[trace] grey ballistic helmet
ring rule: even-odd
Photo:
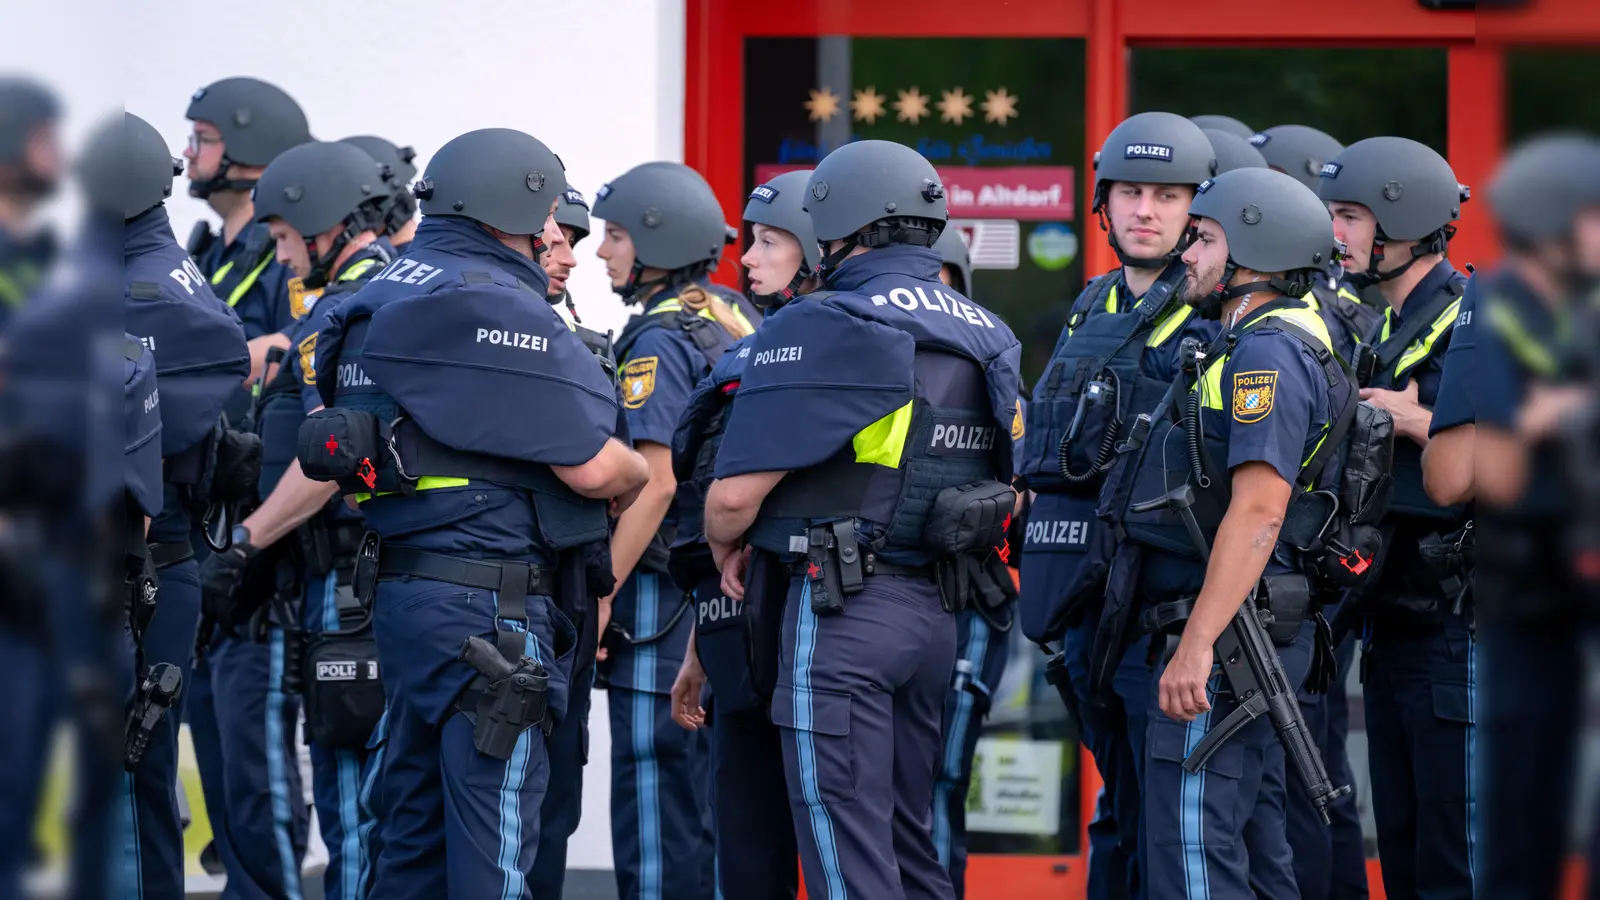
[[[417,199],[411,194],[410,186],[418,171],[413,164],[417,152],[410,146],[400,146],[379,136],[363,135],[343,138],[340,142],[355,145],[364,151],[380,164],[389,166],[391,173],[389,183],[391,190],[390,197],[383,205],[383,234],[394,234],[410,222],[417,212]]]
[[[600,188],[591,209],[591,216],[627,230],[635,253],[633,268],[623,286],[613,288],[627,302],[644,288],[696,277],[715,268],[729,237],[720,204],[706,180],[697,172],[682,163],[659,161],[638,165]],[[643,283],[639,280],[645,268],[659,269],[669,273],[665,278]]]
[[[1100,215],[1102,227],[1107,231],[1110,245],[1124,266],[1147,269],[1163,269],[1180,255],[1176,248],[1161,258],[1145,259],[1129,256],[1123,251],[1105,218],[1106,203],[1114,182],[1197,186],[1215,175],[1218,169],[1217,156],[1204,131],[1190,120],[1169,112],[1144,112],[1127,118],[1113,129],[1094,158],[1095,179],[1091,211]]]
[[[933,164],[911,147],[890,141],[865,140],[848,143],[829,153],[812,172],[802,202],[819,242],[842,240],[846,246],[821,261],[820,269],[825,279],[856,246],[873,248],[899,244],[932,247],[949,217],[945,189]]]
[[[1233,117],[1222,115],[1207,114],[1188,117],[1190,121],[1204,130],[1213,131],[1221,131],[1247,140],[1256,132],[1253,128]]]
[[[1288,124],[1269,128],[1250,137],[1250,143],[1258,149],[1271,167],[1290,175],[1314,192],[1318,190],[1318,181],[1323,165],[1338,156],[1345,148],[1337,140],[1322,131],[1307,126]]]
[[[31,133],[36,127],[59,119],[61,112],[60,104],[55,94],[42,84],[30,78],[19,76],[0,77],[0,165],[15,165],[23,162]]]
[[[1314,276],[1328,272],[1335,258],[1336,241],[1331,216],[1317,195],[1289,175],[1265,168],[1245,168],[1226,172],[1199,186],[1190,210],[1191,217],[1213,219],[1225,234],[1228,246],[1228,265],[1214,298],[1217,303],[1261,289],[1261,282],[1225,288],[1239,266],[1267,275],[1282,273],[1285,277],[1264,282],[1284,294],[1300,297],[1310,290]]]
[[[279,155],[267,168],[258,181],[253,195],[256,220],[262,223],[277,217],[301,235],[311,260],[311,272],[304,280],[305,286],[313,289],[325,284],[333,264],[348,242],[364,231],[376,230],[381,226],[383,204],[390,195],[389,171],[359,147],[343,142],[312,142],[295,147]],[[319,258],[314,242],[317,235],[343,225],[328,253]]]
[[[1240,168],[1269,168],[1266,160],[1257,149],[1250,144],[1246,138],[1231,132],[1212,129],[1203,129],[1212,146],[1217,158],[1218,174]]]
[[[487,225],[509,235],[534,235],[536,255],[544,251],[540,238],[555,203],[568,187],[563,162],[543,143],[527,133],[505,128],[487,128],[464,133],[446,143],[432,156],[422,178],[412,187],[424,215],[459,216]]]
[[[954,287],[960,294],[968,299],[972,299],[972,268],[969,249],[958,228],[947,228],[940,236],[934,247],[941,255],[943,263],[956,269],[960,283]]]
[[[146,121],[130,113],[106,119],[89,136],[75,167],[90,207],[101,217],[129,220],[157,206],[171,196],[174,178],[182,169],[182,163],[173,157],[158,131]]]
[[[389,189],[386,170],[363,150],[343,142],[313,142],[298,146],[282,154],[268,166],[256,185],[254,199],[256,220],[262,223],[277,217],[308,239],[349,220],[359,220],[357,232],[377,227],[378,209]]]
[[[763,308],[779,306],[793,298],[806,278],[816,273],[821,262],[821,248],[815,236],[810,216],[804,211],[802,203],[813,169],[801,169],[780,174],[752,190],[743,213],[743,221],[786,231],[793,235],[799,243],[803,256],[801,266],[783,290],[774,294],[747,293],[750,300]]]
[[[578,190],[569,187],[559,199],[554,219],[558,225],[565,226],[573,231],[572,246],[576,247],[577,243],[592,232],[588,202]]]
[[[1577,214],[1586,207],[1600,204],[1600,142],[1588,135],[1574,132],[1554,132],[1535,136],[1519,144],[1502,163],[1490,183],[1487,198],[1502,238],[1514,249],[1526,249],[1542,242],[1561,239],[1570,234]]]
[[[1381,136],[1355,142],[1321,168],[1317,193],[1325,203],[1344,202],[1360,204],[1372,210],[1378,225],[1368,269],[1362,273],[1351,273],[1350,278],[1357,287],[1364,287],[1399,276],[1421,257],[1446,251],[1455,231],[1451,223],[1459,218],[1462,204],[1471,192],[1458,182],[1448,162],[1434,150],[1421,143],[1401,137]],[[1411,260],[1381,275],[1378,269],[1386,240],[1418,241],[1411,251]]]
[[[304,112],[295,100],[275,85],[251,77],[234,77],[220,80],[198,90],[192,97],[186,112],[187,120],[207,122],[216,127],[223,140],[224,155],[216,175],[205,182],[191,182],[190,194],[200,198],[221,190],[247,190],[254,184],[251,180],[226,178],[229,165],[266,166],[282,152],[312,140]]]

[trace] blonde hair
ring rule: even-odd
[[[750,334],[753,330],[743,316],[736,316],[732,308],[716,294],[698,285],[688,285],[679,292],[678,297],[685,307],[696,312],[707,311],[730,336],[736,339]]]

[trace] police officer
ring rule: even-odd
[[[632,508],[617,523],[610,553],[618,587],[615,598],[600,601],[610,610],[609,629],[601,636],[611,715],[613,852],[619,895],[622,899],[711,895],[715,881],[708,739],[672,724],[670,692],[694,624],[691,599],[670,580],[666,564],[676,525],[671,510],[677,483],[671,467],[671,440],[693,389],[732,341],[753,331],[750,318],[708,288],[708,275],[720,258],[727,237],[719,203],[703,177],[679,163],[654,162],[638,166],[598,190],[592,214],[607,224],[596,256],[605,263],[615,291],[625,303],[642,305],[616,341],[623,401],[634,446],[650,461],[651,479]]]
[[[1138,871],[1140,797],[1137,776],[1144,741],[1149,671],[1141,641],[1094,675],[1091,665],[1103,572],[1084,568],[1093,551],[1108,540],[1094,514],[1115,443],[1127,434],[1137,409],[1154,406],[1177,373],[1177,348],[1186,336],[1208,341],[1217,332],[1216,322],[1201,320],[1181,298],[1187,270],[1179,257],[1195,187],[1215,174],[1215,153],[1202,128],[1172,113],[1152,112],[1131,116],[1110,133],[1097,156],[1094,205],[1122,266],[1093,280],[1078,297],[1028,407],[1020,472],[1034,498],[1022,550],[1021,623],[1026,636],[1037,643],[1063,642],[1050,671],[1080,729],[1105,786],[1100,812],[1090,826],[1090,896],[1097,899],[1144,897]]]
[[[1303,125],[1287,124],[1268,128],[1249,136],[1249,141],[1264,157],[1271,168],[1290,175],[1315,192],[1318,188],[1320,174],[1325,163],[1335,158],[1345,148],[1338,140],[1320,130]]]
[[[782,731],[784,762],[808,895],[950,897],[954,894],[931,841],[931,811],[941,738],[942,711],[955,661],[956,612],[964,601],[998,606],[1012,586],[997,553],[1014,499],[1009,431],[1015,415],[1020,345],[1004,323],[938,281],[941,258],[931,247],[946,224],[946,195],[930,162],[910,148],[887,141],[849,143],[823,159],[810,178],[804,204],[824,252],[819,267],[825,290],[783,308],[758,332],[723,440],[706,506],[706,534],[730,598],[743,599],[748,568],[739,541],[793,564],[788,596],[776,626],[780,637],[771,716]],[[974,527],[958,539],[951,524],[962,517]]]
[[[1198,896],[1253,898],[1298,897],[1284,825],[1285,761],[1268,721],[1253,721],[1228,740],[1196,775],[1180,764],[1238,702],[1235,688],[1215,676],[1213,645],[1260,583],[1276,617],[1273,638],[1289,685],[1299,685],[1309,671],[1317,620],[1303,602],[1296,611],[1290,600],[1311,594],[1310,563],[1278,539],[1293,490],[1329,486],[1328,465],[1343,442],[1343,411],[1358,400],[1320,319],[1301,298],[1334,257],[1334,236],[1327,210],[1310,190],[1278,172],[1240,168],[1201,185],[1189,212],[1196,220],[1184,261],[1190,269],[1186,294],[1205,317],[1221,316],[1225,333],[1206,347],[1152,416],[1152,429],[1136,435],[1107,488],[1106,504],[1123,530],[1112,575],[1137,573],[1137,593],[1159,630],[1153,651],[1158,689],[1151,692],[1143,783],[1144,870],[1148,896],[1157,900]],[[1175,511],[1144,507],[1181,485],[1198,496],[1193,512],[1211,554],[1208,565]],[[1108,601],[1099,639],[1117,641],[1128,609]],[[1174,652],[1162,652],[1165,634],[1182,631]]]
[[[1248,141],[1257,131],[1238,119],[1229,116],[1212,114],[1189,116],[1189,120],[1203,129],[1209,131],[1216,130],[1236,136]]]
[[[301,805],[278,799],[300,797],[293,728],[281,723],[294,720],[304,690],[317,819],[330,857],[323,881],[328,898],[356,898],[363,861],[357,838],[361,819],[356,800],[367,743],[382,707],[381,689],[374,685],[357,695],[319,677],[314,657],[331,641],[372,646],[367,614],[355,601],[351,585],[356,550],[363,530],[360,517],[334,498],[335,486],[306,479],[295,459],[299,428],[315,390],[313,359],[318,325],[326,316],[308,315],[291,325],[292,355],[274,368],[251,417],[263,443],[264,465],[259,485],[260,507],[233,529],[230,548],[202,563],[202,586],[219,622],[219,634],[206,657],[218,698],[250,696],[248,689],[230,689],[228,681],[245,680],[266,687],[265,708],[241,709],[217,703],[211,719],[192,718],[191,728],[219,731],[225,766],[247,758],[270,768],[273,795],[207,797],[208,811],[231,883],[255,884],[262,895],[280,894],[283,868],[267,828],[305,831],[304,819],[274,820]],[[285,151],[267,167],[255,189],[255,213],[275,240],[277,260],[307,287],[306,302],[331,307],[391,261],[377,237],[390,194],[383,169],[363,151],[348,144],[312,142]],[[270,654],[264,661],[238,649],[264,632]]]
[[[539,840],[539,814],[549,775],[544,737],[563,714],[583,603],[585,547],[606,539],[606,499],[626,505],[646,480],[644,460],[611,437],[618,417],[614,389],[595,360],[552,311],[540,262],[566,176],[556,154],[524,132],[495,128],[468,132],[442,146],[415,188],[424,218],[408,251],[331,311],[315,348],[316,383],[326,408],[313,413],[301,428],[300,467],[315,480],[336,480],[360,502],[368,527],[353,585],[358,602],[370,602],[386,701],[380,767],[382,835],[370,892],[381,897],[533,897],[526,880]]]
[[[675,435],[672,464],[680,482],[676,503],[680,525],[670,564],[675,583],[695,597],[696,624],[672,691],[674,721],[691,730],[709,725],[713,733],[718,889],[726,897],[795,898],[799,876],[792,862],[798,852],[792,820],[771,813],[788,805],[780,733],[769,716],[770,691],[757,689],[752,666],[751,610],[761,603],[781,603],[787,580],[770,596],[755,597],[753,590],[737,601],[726,594],[704,533],[704,503],[732,402],[750,358],[753,336],[735,342],[696,388]],[[751,245],[740,260],[746,269],[751,301],[769,314],[817,288],[821,251],[802,203],[812,170],[783,173],[751,191],[743,217],[751,227]],[[710,686],[710,714],[702,706],[702,688]]]
[[[170,193],[175,166],[157,131],[131,114],[126,123],[130,158],[141,162],[138,183],[147,187],[128,208],[125,229],[125,305],[128,327],[156,356],[162,425],[162,454],[165,464],[162,511],[149,528],[149,553],[159,584],[155,614],[136,636],[146,671],[164,663],[175,668],[182,681],[187,681],[200,615],[201,595],[191,533],[195,521],[217,498],[225,454],[220,422],[224,404],[248,374],[249,355],[239,320],[216,296],[191,257],[176,243],[163,201]],[[127,802],[135,833],[128,835],[129,881],[147,896],[178,896],[183,890],[183,843],[175,794],[181,690],[176,698],[164,690],[143,690],[135,702],[135,716],[154,705],[166,705],[127,781]],[[238,477],[253,482],[254,472]]]
[[[55,192],[65,164],[55,131],[60,117],[60,103],[50,90],[29,78],[16,76],[0,78],[0,323],[23,304],[39,284],[54,257],[55,242],[51,231],[36,227],[35,210]]]
[[[1466,509],[1434,505],[1423,490],[1421,462],[1443,362],[1468,278],[1444,258],[1466,194],[1446,160],[1425,145],[1399,137],[1375,137],[1352,144],[1323,167],[1319,193],[1332,212],[1336,237],[1347,247],[1344,263],[1354,284],[1373,284],[1387,301],[1383,327],[1368,337],[1356,367],[1363,399],[1391,412],[1396,432],[1393,497],[1385,524],[1386,557],[1376,583],[1361,596],[1364,703],[1374,814],[1387,896],[1398,897],[1473,897],[1471,854],[1476,828],[1462,799],[1471,792],[1473,637],[1463,602],[1469,571],[1443,551],[1470,538]],[[1306,804],[1289,804],[1289,827],[1303,900],[1367,895],[1358,815],[1351,796],[1334,806],[1341,823],[1328,830]],[[1346,778],[1344,690],[1336,689],[1325,697],[1302,692],[1299,700],[1334,779]],[[1340,830],[1351,832],[1342,858],[1335,847]],[[1340,647],[1341,672],[1350,659]]]
[[[1263,168],[1269,167],[1266,160],[1256,148],[1248,142],[1247,136],[1242,137],[1231,131],[1209,128],[1204,131],[1217,157],[1218,174],[1235,169],[1252,167]]]
[[[1478,545],[1472,597],[1478,636],[1473,683],[1482,687],[1472,711],[1479,736],[1473,794],[1479,826],[1473,885],[1479,897],[1533,897],[1553,895],[1558,884],[1570,807],[1560,799],[1573,796],[1574,754],[1583,701],[1584,645],[1596,627],[1592,571],[1584,569],[1589,543],[1572,529],[1592,519],[1592,505],[1584,486],[1593,466],[1576,478],[1562,448],[1592,446],[1592,392],[1571,378],[1593,354],[1593,338],[1570,324],[1581,312],[1574,302],[1594,278],[1600,219],[1600,145],[1589,135],[1547,134],[1530,139],[1513,150],[1490,181],[1487,198],[1506,253],[1497,269],[1478,273],[1462,307],[1474,320],[1457,326],[1457,342],[1448,357],[1432,424],[1434,435],[1424,462],[1431,495],[1441,503],[1474,498],[1474,526],[1488,537]],[[1448,455],[1465,447],[1471,461],[1465,474]],[[1476,339],[1469,353],[1459,343],[1469,325]],[[1516,759],[1538,759],[1538,765],[1516,765]],[[1586,430],[1564,436],[1575,425]]]
[[[597,616],[585,617],[585,627],[573,660],[573,672],[566,716],[553,728],[546,741],[551,770],[550,783],[541,810],[540,841],[528,884],[535,897],[560,897],[566,878],[568,841],[580,823],[582,810],[582,772],[587,761],[589,738],[588,719],[594,682]],[[569,187],[558,201],[554,219],[559,229],[550,235],[542,266],[549,279],[547,298],[559,314],[564,301],[567,324],[613,375],[616,369],[608,335],[600,335],[582,325],[566,283],[577,262],[574,252],[576,243],[591,232],[586,201],[578,190]],[[592,610],[609,589],[589,598]]]
[[[355,145],[367,153],[378,163],[389,167],[391,174],[389,181],[391,191],[389,199],[383,205],[383,221],[379,229],[379,236],[388,243],[388,251],[400,250],[414,238],[417,225],[417,201],[409,189],[417,170],[413,163],[417,152],[410,145],[400,146],[382,137],[362,135],[343,138],[341,142]]]
[[[264,169],[280,152],[311,140],[305,115],[296,101],[275,85],[250,77],[230,77],[200,88],[192,97],[185,116],[195,124],[186,151],[190,195],[203,200],[223,218],[220,233],[212,233],[204,223],[198,223],[187,245],[218,296],[239,314],[251,346],[251,382],[263,376],[269,348],[289,349],[285,331],[292,320],[304,316],[302,288],[291,283],[292,273],[275,262],[274,242],[265,227],[255,221],[250,193]],[[229,402],[230,420],[240,421],[250,401],[243,390]]]

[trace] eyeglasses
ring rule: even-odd
[[[188,137],[187,144],[189,151],[196,154],[200,152],[201,145],[218,145],[223,142],[221,136],[205,135],[192,132]]]

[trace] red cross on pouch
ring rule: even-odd
[[[807,567],[807,577],[812,580],[820,580],[822,576],[822,571],[820,566],[815,563],[808,562]]]
[[[325,442],[325,446],[331,456],[335,454],[335,451],[339,445],[337,441],[334,439],[334,435],[330,433],[328,441]]]

